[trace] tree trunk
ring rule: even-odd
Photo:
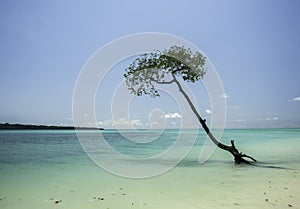
[[[249,156],[238,151],[239,150],[235,147],[234,140],[231,140],[231,146],[230,146],[223,144],[216,139],[210,131],[206,124],[206,120],[202,118],[198,112],[197,111],[195,107],[186,93],[183,89],[180,83],[174,74],[172,74],[174,81],[177,85],[181,94],[184,96],[192,110],[195,115],[202,126],[206,133],[215,145],[224,150],[230,152],[233,156],[236,164],[244,163],[248,164],[252,163],[245,159],[243,158],[248,158],[252,160],[254,162],[256,162],[256,160],[250,156]]]

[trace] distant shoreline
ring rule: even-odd
[[[103,128],[89,127],[83,127],[65,126],[54,126],[40,125],[36,125],[18,124],[0,123],[0,130],[76,130],[104,130]]]

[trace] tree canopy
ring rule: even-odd
[[[155,87],[155,84],[169,84],[173,82],[172,76],[176,76],[180,77],[185,81],[191,82],[195,82],[203,78],[206,72],[204,65],[206,61],[206,57],[198,52],[193,53],[188,47],[188,49],[183,46],[178,46],[174,45],[169,48],[162,51],[157,50],[157,51],[149,53],[145,53],[134,60],[129,67],[125,69],[126,73],[124,74],[128,88],[133,94],[140,96],[144,94],[147,94],[153,97],[159,96],[159,94]]]

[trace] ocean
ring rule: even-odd
[[[205,146],[206,136],[202,130],[168,130],[136,131],[128,130],[80,131],[79,136],[88,136],[79,139],[74,131],[53,131],[48,130],[40,131],[0,131],[0,209],[20,209],[61,208],[76,209],[117,208],[206,208],[300,208],[300,129],[228,129],[223,132],[222,142],[229,145],[231,139],[235,139],[235,144],[239,150],[257,159],[258,163],[254,165],[235,165],[231,155],[219,149],[215,149],[211,156],[203,163],[199,163],[199,156]],[[99,134],[104,138],[102,144],[97,142]]]

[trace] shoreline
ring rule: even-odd
[[[104,130],[103,128],[91,127],[83,127],[65,126],[54,126],[40,125],[22,124],[14,124],[4,123],[0,123],[0,130],[76,130]]]

